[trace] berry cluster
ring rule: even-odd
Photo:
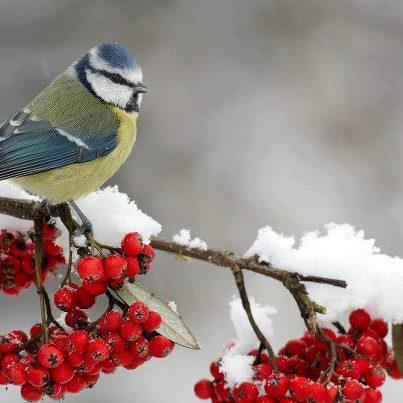
[[[65,320],[67,325],[71,327],[75,327],[78,321],[85,322],[87,319],[87,315],[83,310],[91,308],[94,305],[96,298],[108,292],[108,288],[115,290],[122,288],[126,280],[130,282],[135,282],[135,275],[147,273],[150,269],[150,263],[153,259],[155,254],[153,248],[148,245],[144,245],[140,234],[136,232],[126,234],[121,244],[122,248],[122,253],[114,253],[104,258],[96,256],[86,256],[80,259],[77,265],[77,273],[82,281],[81,285],[71,282],[57,290],[54,296],[54,303],[61,310],[67,313]]]
[[[215,380],[203,379],[196,383],[194,390],[197,397],[215,402],[268,403],[276,402],[287,403],[297,402],[318,403],[350,402],[377,403],[382,401],[382,394],[378,389],[385,382],[385,369],[394,379],[402,379],[403,375],[399,371],[393,356],[384,339],[388,332],[388,324],[380,319],[372,319],[366,311],[359,309],[350,314],[350,329],[346,332],[339,326],[340,334],[336,335],[332,330],[325,328],[315,336],[307,331],[301,339],[289,340],[275,358],[279,369],[276,374],[266,353],[254,350],[247,354],[254,357],[252,368],[254,374],[252,379],[229,388],[220,366],[221,358],[210,365],[210,371]],[[336,349],[336,361],[334,370],[331,365],[331,344]]]
[[[134,370],[152,357],[164,358],[173,350],[174,343],[156,332],[162,321],[158,312],[152,311],[141,301],[136,301],[129,305],[113,296],[113,291],[122,287],[125,281],[134,282],[136,274],[145,274],[150,268],[150,263],[154,257],[154,251],[149,245],[143,245],[141,237],[138,233],[130,233],[124,237],[119,253],[113,253],[106,257],[86,256],[80,259],[77,265],[77,273],[82,281],[80,285],[69,280],[57,290],[54,296],[54,303],[58,308],[66,313],[64,320],[66,327],[54,320],[46,291],[42,290],[45,300],[47,320],[45,324],[35,324],[30,331],[30,337],[21,330],[15,330],[0,336],[0,384],[6,385],[13,384],[21,387],[21,397],[27,401],[36,402],[46,395],[56,400],[63,398],[67,393],[77,393],[96,384],[101,373],[112,374],[119,366],[129,370]],[[90,323],[86,310],[92,307],[98,297],[104,294],[108,297],[109,302],[107,311],[96,321]],[[47,227],[45,243],[49,240]],[[8,250],[12,250],[11,241]],[[121,310],[114,310],[117,305]]]
[[[56,326],[49,327],[49,341],[42,344],[42,326],[38,324],[33,326],[30,331],[30,340],[22,330],[16,330],[0,337],[1,368],[0,373],[0,385],[14,384],[21,387],[21,395],[26,401],[33,402],[40,400],[45,394],[58,401],[68,393],[77,393],[96,384],[101,373],[111,374],[120,366],[132,371],[153,357],[163,358],[172,351],[174,344],[163,336],[159,335],[154,331],[161,323],[161,316],[156,312],[150,311],[143,303],[136,301],[123,314],[118,311],[110,311],[103,315],[94,327],[78,328],[68,331]]]
[[[0,236],[0,289],[5,293],[11,295],[16,295],[28,287],[35,281],[35,265],[34,252],[35,244],[31,233],[24,235],[20,233],[7,230],[2,230]],[[58,265],[65,263],[61,247],[54,242],[55,238],[59,236],[59,231],[55,226],[50,222],[44,225],[44,239],[42,265],[41,270],[43,282],[51,271],[55,270]]]

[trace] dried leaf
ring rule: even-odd
[[[153,293],[144,287],[138,284],[127,284],[122,289],[117,292],[122,299],[129,305],[138,300],[139,300],[148,306],[150,310],[156,311],[161,315],[162,323],[156,331],[175,343],[191,349],[200,349],[200,346],[194,337],[180,317],[163,301]]]

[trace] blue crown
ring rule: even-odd
[[[98,46],[98,55],[113,68],[128,69],[133,69],[138,63],[131,53],[129,52],[123,47],[117,43],[108,43],[108,42]]]

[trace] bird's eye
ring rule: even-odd
[[[119,74],[113,73],[108,73],[107,76],[110,80],[116,83],[120,84],[124,84],[124,80],[125,81]]]

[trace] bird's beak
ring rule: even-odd
[[[140,82],[135,85],[134,89],[136,93],[147,93],[149,90],[149,88],[144,84]]]

